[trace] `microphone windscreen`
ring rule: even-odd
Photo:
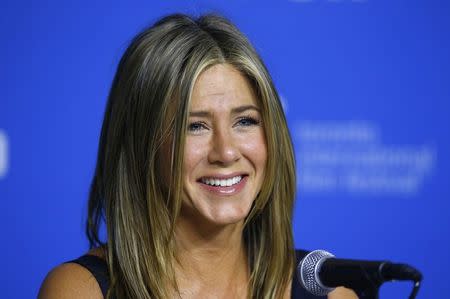
[[[329,288],[322,284],[319,277],[319,270],[321,265],[326,259],[335,257],[330,253],[323,250],[316,250],[307,254],[300,262],[297,268],[297,270],[299,281],[303,288],[314,295],[319,296],[325,296],[330,292],[334,290],[334,288]]]

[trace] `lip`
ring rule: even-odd
[[[234,185],[230,186],[213,186],[205,184],[200,181],[197,182],[203,189],[216,195],[226,196],[230,196],[234,195],[238,193],[244,188],[246,184],[248,179],[248,175],[236,174],[231,174],[233,175],[221,176],[212,176],[207,178],[215,178],[226,179],[241,175],[242,177],[241,181],[238,183]]]
[[[204,175],[196,181],[201,182],[202,177],[203,178],[207,178],[222,179],[227,179],[232,178],[237,176],[241,176],[243,177],[248,176],[248,174],[243,172],[233,172],[235,173],[225,174],[212,174]]]

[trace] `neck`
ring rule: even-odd
[[[185,219],[181,216],[177,222],[175,235],[177,264],[175,268],[179,289],[183,292],[188,292],[193,297],[197,297],[208,293],[214,297],[218,297],[211,293],[212,291],[221,294],[229,293],[230,291],[239,292],[246,291],[248,280],[249,272],[245,245],[243,239],[243,223],[220,226],[216,226],[204,223],[194,223]]]

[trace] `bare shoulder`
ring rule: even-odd
[[[339,287],[335,289],[335,290],[328,294],[328,299],[358,299],[357,295],[350,289],[342,287]]]
[[[327,298],[330,299],[358,299],[358,296],[350,289],[342,287],[339,287],[335,289],[335,290],[328,294]],[[291,298],[291,286],[289,285],[284,294],[283,299],[287,299]]]
[[[90,299],[102,299],[103,297],[99,286],[96,280],[88,270],[78,264],[72,263],[67,263],[56,267],[48,273],[42,284],[39,292],[38,299],[54,299],[58,298],[75,299],[79,299],[83,298]]]

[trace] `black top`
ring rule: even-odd
[[[69,263],[75,263],[80,265],[84,267],[90,271],[97,281],[104,297],[106,297],[107,289],[108,291],[110,280],[109,282],[108,270],[107,265],[105,260],[99,257],[92,255],[84,255],[75,260],[69,261]],[[318,298],[326,299],[326,296],[315,296],[309,293],[303,288],[299,284],[297,275],[297,271],[295,271],[292,283],[291,298],[294,299],[320,299]],[[308,252],[303,250],[296,250],[297,265],[300,261]]]

